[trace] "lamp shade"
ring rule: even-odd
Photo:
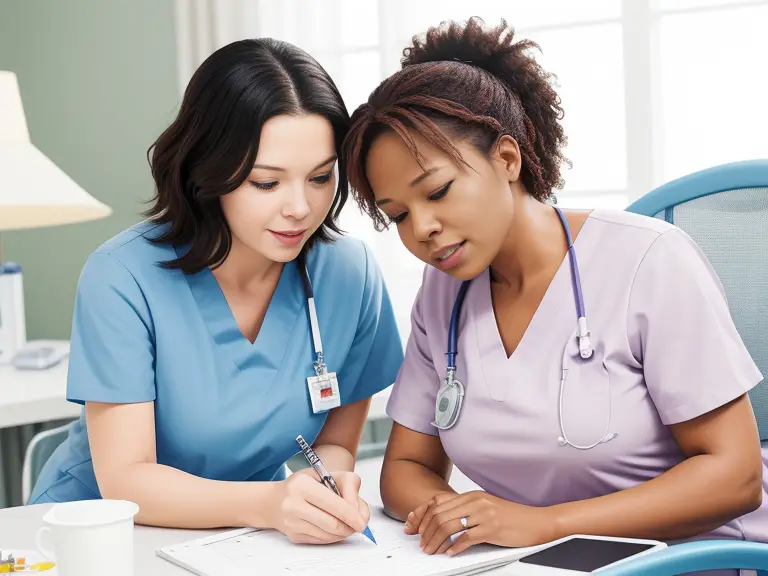
[[[0,71],[0,231],[50,226],[83,222],[103,218],[111,214],[112,210],[108,206],[93,198],[31,143],[26,122],[16,75],[8,71]]]

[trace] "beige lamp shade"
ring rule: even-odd
[[[108,206],[93,198],[31,143],[24,113],[16,75],[8,71],[0,71],[0,231],[50,226],[83,222],[103,218],[111,214],[112,210]]]

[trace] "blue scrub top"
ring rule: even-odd
[[[89,256],[79,280],[73,322],[67,391],[68,400],[82,404],[86,402],[120,403],[155,402],[157,462],[203,478],[230,481],[265,481],[284,478],[284,463],[298,452],[295,436],[302,434],[310,443],[318,436],[328,414],[313,414],[306,379],[313,374],[313,351],[307,305],[296,261],[285,264],[256,341],[252,344],[242,334],[214,275],[208,268],[194,275],[163,269],[157,263],[175,258],[185,250],[149,242],[147,238],[162,231],[162,226],[145,222],[119,234]],[[369,397],[393,384],[404,357],[388,292],[376,262],[361,240],[343,237],[330,244],[316,244],[308,255],[307,264],[314,291],[326,363],[338,376],[342,405]],[[30,497],[30,503],[55,502],[101,498],[93,469],[83,409],[65,441],[47,462]]]

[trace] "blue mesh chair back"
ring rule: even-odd
[[[684,230],[702,248],[722,282],[732,317],[745,345],[764,376],[768,374],[768,160],[753,160],[722,165],[692,174],[659,187],[628,207],[628,211],[666,220]],[[758,576],[768,576],[768,544],[736,540],[702,540],[673,545],[664,550],[622,563],[605,571],[605,576],[666,576],[719,569],[756,569]],[[749,393],[759,428],[761,440],[765,446],[768,439],[768,385],[764,380]]]
[[[741,337],[755,362],[764,376],[768,375],[768,159],[728,164],[701,171],[661,186],[628,207],[628,211],[664,219],[685,231],[702,249],[713,266],[724,287],[730,311]],[[764,381],[749,393],[757,421],[762,442],[768,441],[768,383]]]

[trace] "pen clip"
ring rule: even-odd
[[[333,477],[329,474],[328,474],[321,477],[321,481],[325,486],[334,491],[337,495],[341,496],[340,492],[336,483]]]

